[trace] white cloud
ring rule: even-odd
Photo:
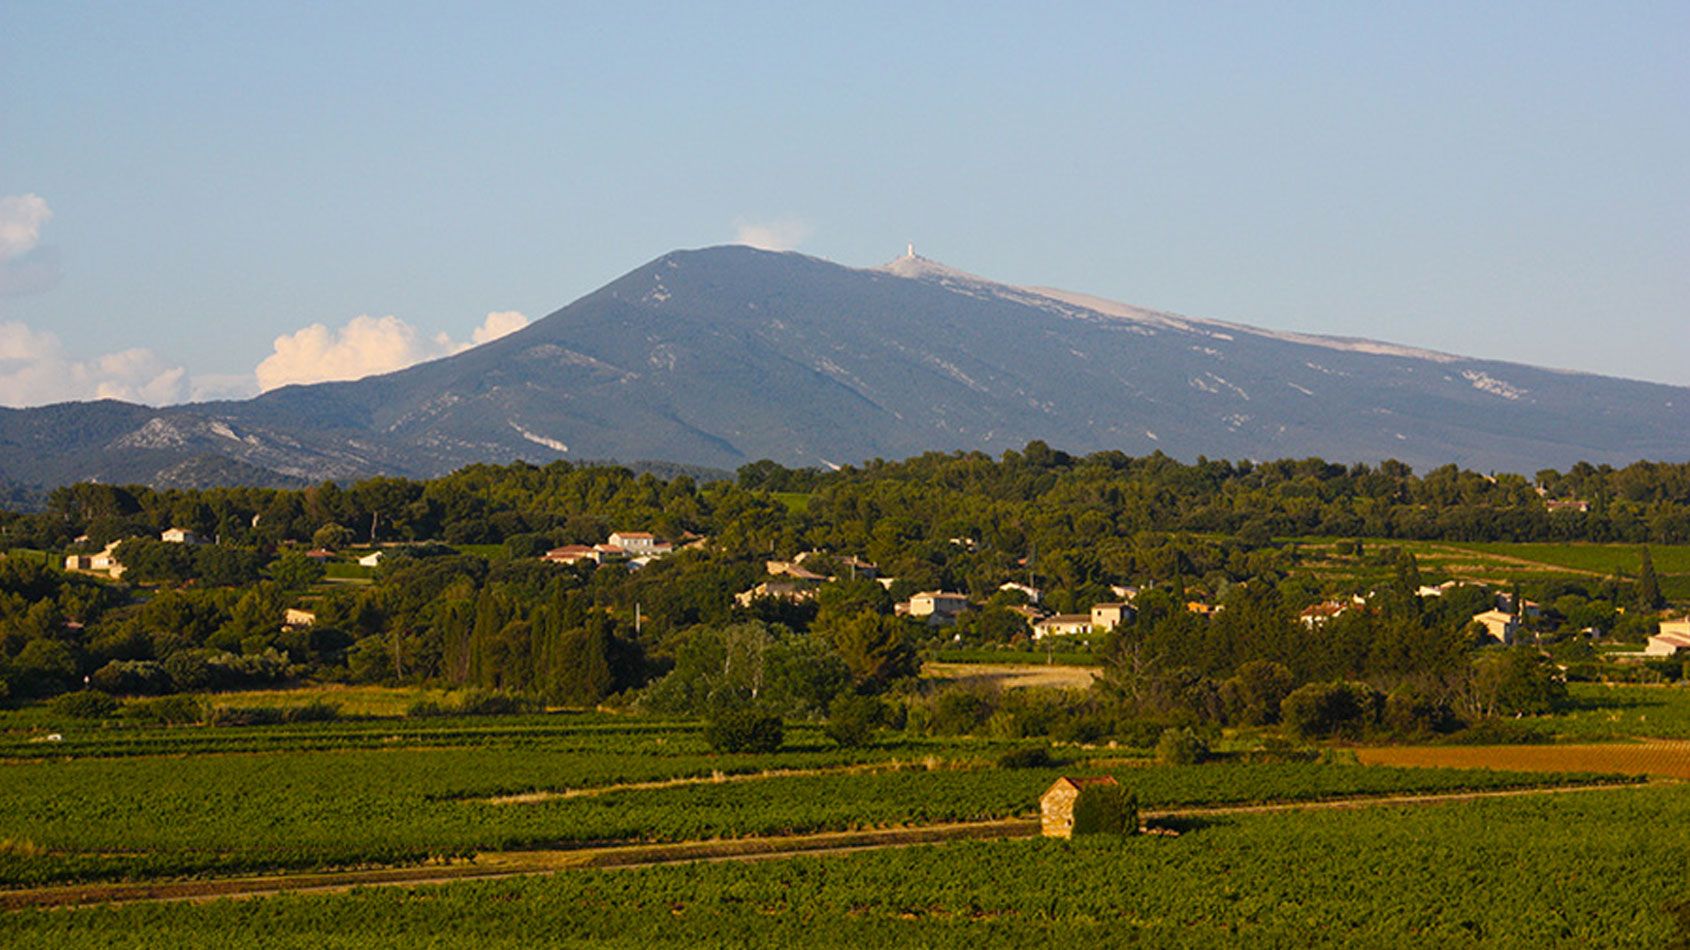
[[[15,296],[42,291],[56,283],[59,275],[58,255],[53,248],[38,248],[42,229],[54,214],[44,199],[34,194],[0,196],[0,296]]]
[[[58,338],[52,333],[36,331],[22,323],[0,322],[0,405],[19,407],[75,400],[111,398],[157,406],[182,401],[190,391],[186,369],[173,366],[149,349],[136,348],[98,356],[84,360],[67,357]]]
[[[0,196],[0,261],[10,260],[32,250],[39,242],[41,228],[52,218],[52,212],[45,200],[34,194]]]
[[[260,389],[264,391],[291,384],[353,379],[395,371],[454,351],[449,337],[443,333],[430,338],[420,336],[414,327],[394,316],[360,315],[336,330],[319,322],[275,339],[273,353],[259,364],[255,371]]]
[[[746,221],[742,219],[735,222],[736,229],[735,242],[764,250],[785,251],[797,248],[812,232],[812,228],[806,223],[793,217],[760,222]]]
[[[472,331],[470,343],[457,342],[444,332],[427,337],[405,321],[393,315],[379,317],[360,315],[337,329],[318,323],[276,338],[272,354],[260,363],[255,371],[259,389],[265,392],[285,385],[356,379],[400,370],[420,362],[450,356],[524,328],[528,323],[527,316],[515,311],[490,312],[481,325]]]
[[[473,345],[480,345],[495,340],[526,327],[530,321],[525,315],[517,311],[496,311],[488,313],[482,325],[474,330],[471,337]]]

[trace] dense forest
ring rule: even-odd
[[[18,700],[88,687],[119,694],[182,692],[308,679],[469,685],[566,705],[618,700],[688,714],[751,703],[792,715],[825,716],[838,697],[908,693],[920,650],[1024,642],[1019,594],[998,589],[1006,580],[1034,581],[1053,611],[1083,610],[1125,585],[1141,589],[1136,618],[1093,645],[1110,660],[1103,684],[1082,702],[1009,716],[1098,735],[1145,718],[1203,723],[1274,721],[1290,694],[1308,687],[1367,722],[1421,731],[1555,702],[1554,681],[1592,656],[1589,641],[1544,622],[1530,649],[1478,651],[1467,621],[1492,603],[1478,588],[1422,599],[1414,558],[1388,548],[1371,552],[1385,581],[1377,591],[1333,591],[1300,568],[1299,538],[1690,542],[1690,465],[1575,466],[1568,472],[1492,476],[1445,467],[1418,476],[1401,463],[1343,466],[1316,459],[1257,463],[1062,453],[1037,442],[1003,455],[937,454],[823,472],[756,462],[721,483],[640,475],[614,466],[474,466],[429,482],[387,478],[290,490],[236,488],[179,491],[83,483],[54,490],[43,511],[1,513],[0,688]],[[1646,610],[1665,606],[1649,575],[1526,594],[1554,601],[1567,629],[1641,634]],[[812,567],[849,554],[877,564],[886,585],[836,570],[809,600],[734,600],[766,577],[764,560],[823,551]],[[700,541],[646,566],[547,563],[539,555],[559,545],[600,543],[618,529]],[[895,709],[939,731],[981,728],[1023,699],[913,697]],[[964,592],[974,605],[941,631],[893,614],[893,602],[931,588]],[[128,571],[118,583],[57,570],[63,552],[94,552],[113,542]],[[325,577],[322,551],[381,549],[388,556],[365,578]],[[1316,626],[1297,621],[1297,611],[1324,598],[1366,592],[1368,605]],[[156,540],[165,528],[188,529],[215,543],[194,547]],[[1224,608],[1211,616],[1184,608],[1193,598]],[[288,608],[310,610],[310,623],[285,624]]]

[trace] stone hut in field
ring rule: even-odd
[[[1083,788],[1094,786],[1116,786],[1120,783],[1110,776],[1075,778],[1064,776],[1057,779],[1041,797],[1041,829],[1044,836],[1065,838],[1072,837],[1074,828],[1074,808]]]

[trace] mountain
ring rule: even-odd
[[[1482,470],[1534,471],[1584,460],[1613,463],[1690,457],[1690,389],[1482,360],[1364,340],[1292,334],[1153,311],[1065,291],[1001,284],[910,254],[879,268],[857,269],[802,255],[732,246],[668,253],[514,334],[451,357],[365,380],[281,388],[251,400],[153,408],[108,401],[0,411],[0,477],[10,486],[48,486],[81,479],[196,484],[211,476],[267,485],[387,473],[429,477],[478,460],[651,459],[726,469],[765,457],[791,465],[832,465],[953,448],[1001,452],[1038,438],[1065,449],[1237,458],[1322,457],[1341,461],[1399,459],[1422,469],[1452,462]]]

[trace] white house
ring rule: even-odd
[[[1416,594],[1421,598],[1442,596],[1449,591],[1460,585],[1459,581],[1452,579],[1434,586],[1423,585],[1418,588]]]
[[[1518,623],[1512,614],[1493,609],[1473,616],[1472,622],[1483,625],[1489,638],[1506,645],[1512,644],[1518,631]]]
[[[968,607],[969,603],[966,594],[938,591],[929,591],[915,594],[908,601],[905,612],[908,616],[939,625],[947,624]]]
[[[1013,581],[1002,584],[998,589],[1002,591],[1019,591],[1024,595],[1029,604],[1036,604],[1040,602],[1042,592],[1037,588]]]
[[[1679,633],[1668,633],[1664,632],[1649,637],[1644,652],[1644,656],[1655,657],[1671,657],[1683,653],[1690,653],[1690,635]]]
[[[1091,613],[1083,614],[1055,614],[1036,621],[1032,624],[1032,639],[1039,640],[1049,636],[1067,636],[1088,634],[1094,631]]]
[[[168,543],[177,543],[189,545],[199,545],[205,543],[203,539],[190,529],[173,527],[162,532],[160,537],[161,541]]]
[[[284,628],[300,628],[314,625],[316,621],[316,615],[313,611],[291,607],[284,610]]]
[[[644,532],[613,532],[608,539],[610,545],[621,549],[631,557],[650,556],[670,553],[673,545],[658,540],[654,535]]]
[[[374,568],[378,566],[384,557],[384,552],[378,550],[358,558],[357,563],[361,566]]]

